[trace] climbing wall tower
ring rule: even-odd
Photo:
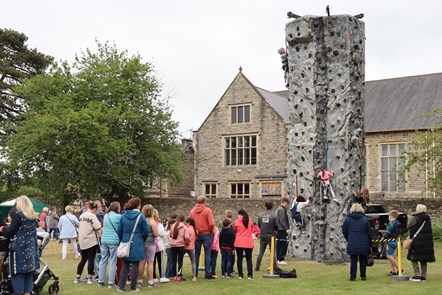
[[[321,16],[305,16],[294,20],[286,24],[286,36],[289,72],[289,104],[291,123],[288,152],[288,182],[291,198],[301,195],[307,199],[312,196],[312,204],[304,208],[302,213],[308,222],[305,234],[294,228],[291,235],[296,237],[292,243],[292,253],[297,257],[326,261],[344,261],[346,257],[346,244],[342,234],[341,227],[352,200],[351,195],[352,191],[359,192],[364,172],[363,164],[364,128],[365,34],[364,23],[355,17],[348,15]],[[335,175],[332,179],[332,186],[340,205],[332,201],[328,202],[323,200],[320,191],[320,183],[316,178],[322,164],[330,171],[334,171]]]

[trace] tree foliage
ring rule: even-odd
[[[34,49],[29,49],[26,44],[28,38],[23,34],[13,30],[5,29],[0,29],[0,139],[14,131],[14,123],[26,107],[26,102],[18,95],[13,91],[14,87],[21,84],[24,80],[43,72],[49,66],[52,61],[52,57],[43,54]]]
[[[420,173],[428,172],[429,177],[428,177],[430,189],[435,192],[438,196],[442,196],[442,108],[437,108],[432,113],[427,115],[432,117],[436,123],[434,128],[429,128],[426,132],[417,131],[415,137],[412,142],[410,148],[406,153],[407,163],[404,168],[408,171],[410,171],[411,167],[416,167]]]
[[[167,99],[161,96],[161,86],[155,76],[153,66],[149,63],[143,63],[139,55],[129,56],[128,51],[120,51],[114,46],[97,42],[98,52],[93,52],[88,49],[77,56],[72,66],[67,63],[55,64],[47,72],[25,82],[16,91],[28,102],[28,109],[24,115],[24,120],[18,123],[17,133],[10,137],[7,147],[7,155],[13,165],[20,171],[21,175],[32,177],[40,188],[45,191],[64,195],[69,199],[71,187],[78,188],[82,194],[92,194],[107,190],[120,194],[128,192],[135,194],[142,195],[149,180],[160,177],[175,181],[181,181],[180,168],[181,150],[176,143],[177,131],[177,123],[171,119],[172,112]]]

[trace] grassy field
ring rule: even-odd
[[[362,281],[358,279],[354,282],[349,281],[349,264],[335,265],[326,265],[306,260],[294,258],[286,259],[290,263],[282,268],[289,270],[293,268],[297,269],[298,279],[266,279],[262,277],[268,265],[268,253],[264,260],[260,272],[254,273],[254,280],[239,280],[237,276],[231,279],[223,278],[208,281],[201,279],[194,283],[190,281],[191,275],[189,267],[189,259],[185,255],[185,270],[184,274],[187,281],[179,283],[175,282],[166,283],[155,289],[142,288],[141,293],[158,294],[174,294],[178,295],[189,294],[261,294],[352,294],[395,294],[403,293],[406,289],[407,294],[438,294],[442,288],[442,263],[439,261],[429,264],[426,284],[407,281],[396,281],[386,275],[390,270],[388,260],[375,260],[375,265],[367,270],[367,281]],[[43,259],[54,273],[60,277],[60,294],[117,294],[116,289],[110,290],[105,287],[100,287],[96,284],[91,285],[85,284],[72,284],[75,274],[78,261],[73,258],[72,249],[70,249],[68,260],[61,260],[61,244],[50,242],[45,251]],[[412,271],[411,264],[406,258],[404,252],[403,267],[407,275],[411,275]],[[436,240],[436,259],[442,251],[442,242]],[[255,264],[258,249],[257,244],[252,258]],[[41,294],[48,294],[47,288],[50,282],[48,282]],[[127,286],[125,291],[129,294],[129,290]],[[82,275],[85,276],[86,269]]]

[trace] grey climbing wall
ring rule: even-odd
[[[311,205],[304,208],[302,213],[308,222],[305,234],[301,234],[297,228],[293,228],[292,235],[296,237],[292,243],[292,252],[295,256],[320,261],[346,261],[346,244],[342,234],[341,227],[351,203],[351,192],[360,190],[363,173],[364,116],[365,46],[365,36],[364,23],[355,17],[348,15],[322,16],[305,16],[294,20],[286,24],[286,37],[288,56],[289,103],[291,122],[290,138],[288,149],[289,191],[292,198],[298,194],[306,198],[313,197]],[[320,182],[315,179],[323,164],[336,173],[331,183],[340,205],[332,201],[327,202],[322,199],[320,192]]]

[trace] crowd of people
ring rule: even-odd
[[[289,212],[289,198],[282,197],[280,205],[273,211],[273,201],[267,201],[255,224],[244,209],[239,210],[235,221],[231,210],[226,210],[221,229],[217,227],[212,211],[207,205],[205,196],[197,197],[196,203],[187,216],[183,214],[171,214],[163,226],[158,210],[151,205],[142,205],[140,198],[131,198],[122,209],[117,201],[106,205],[105,200],[86,202],[80,210],[78,219],[72,206],[65,206],[65,215],[58,216],[56,207],[52,206],[50,211],[45,209],[39,216],[34,212],[31,201],[25,195],[17,198],[15,209],[10,212],[7,225],[0,227],[0,233],[11,240],[9,252],[11,280],[15,294],[31,294],[33,281],[32,273],[38,268],[41,245],[51,238],[62,242],[61,259],[67,259],[68,245],[72,245],[74,258],[80,258],[76,271],[74,283],[97,284],[102,287],[115,288],[119,292],[123,292],[128,284],[131,292],[139,292],[141,286],[155,288],[172,280],[178,282],[185,281],[184,272],[184,255],[188,255],[191,266],[191,280],[195,282],[199,278],[210,280],[218,278],[217,271],[217,263],[219,252],[221,256],[221,277],[232,278],[235,273],[234,266],[236,262],[236,274],[239,279],[244,279],[246,270],[247,279],[253,280],[253,271],[259,271],[263,256],[272,239],[277,238],[275,255],[272,260],[274,264],[284,265],[288,242],[291,231],[289,217],[300,220],[301,228],[306,230],[302,219],[294,218],[298,211]],[[367,219],[364,214],[364,207],[369,201],[368,193],[362,188],[362,197],[356,197],[342,226],[343,235],[348,242],[347,252],[350,257],[350,281],[356,280],[358,262],[362,281],[367,279],[366,267],[367,256],[370,252],[371,244],[371,230]],[[412,281],[426,281],[427,263],[435,261],[431,220],[424,205],[419,204],[408,225],[413,242],[406,258],[411,261],[414,273]],[[392,210],[389,215],[386,237],[395,238],[399,236],[398,211]],[[398,243],[392,240],[388,245],[388,258],[391,268],[390,275],[397,275],[400,271],[394,255]],[[130,253],[126,256],[119,258],[119,244],[130,242]],[[254,269],[252,258],[254,240],[259,237],[259,251]],[[202,248],[204,249],[204,275],[199,276],[198,269]],[[37,237],[39,233],[46,233],[40,242]],[[81,277],[85,267],[87,271],[86,277]],[[300,204],[306,200],[299,199]],[[246,264],[243,268],[244,257]]]

